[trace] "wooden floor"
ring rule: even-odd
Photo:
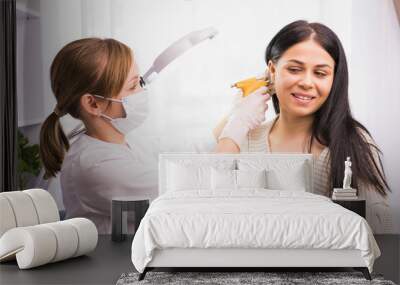
[[[121,274],[125,272],[133,272],[134,268],[131,262],[130,254],[132,237],[130,237],[123,242],[119,243],[112,242],[110,236],[100,236],[98,245],[95,251],[86,256],[76,258],[42,266],[37,268],[26,270],[19,270],[15,261],[0,264],[0,285],[10,284],[14,285],[19,284],[115,284]],[[375,262],[374,273],[380,273],[384,275],[385,279],[392,280],[399,285],[400,271],[400,235],[379,235],[375,236],[383,255]]]

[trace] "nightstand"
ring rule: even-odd
[[[144,216],[149,206],[150,197],[127,196],[125,197],[112,197],[112,208],[111,212],[112,226],[112,232],[111,236],[113,241],[117,241],[119,242],[125,240],[126,236],[124,232],[127,228],[127,212],[132,211],[135,213],[135,232],[139,226],[141,220]]]
[[[348,200],[342,199],[344,200],[336,199],[332,199],[333,202],[338,204],[345,208],[350,210],[356,213],[362,217],[365,218],[366,214],[366,201],[367,200],[358,198],[359,199],[353,200]]]

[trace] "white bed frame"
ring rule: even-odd
[[[203,268],[236,268],[240,271],[247,271],[243,268],[277,268],[316,267],[320,268],[339,267],[352,267],[363,272],[365,279],[371,280],[369,272],[364,260],[362,259],[360,250],[340,250],[318,249],[270,249],[230,248],[218,249],[212,248],[208,249],[186,248],[171,248],[169,249],[157,249],[154,253],[152,261],[148,264],[143,273],[140,274],[139,280],[142,280],[147,272],[156,268],[186,268],[190,267]],[[166,167],[168,161],[187,159],[197,160],[206,159],[217,159],[234,160],[240,158],[260,158],[260,156],[266,156],[272,159],[303,160],[308,161],[313,168],[313,159],[311,154],[267,154],[263,153],[235,154],[216,154],[172,153],[170,154],[166,153],[159,156],[159,194],[166,192]],[[313,171],[310,171],[309,183],[307,191],[313,193]]]
[[[362,258],[359,250],[338,250],[316,249],[242,249],[235,248],[225,249],[218,249],[214,248],[206,249],[189,248],[185,249],[181,248],[170,248],[172,249],[155,250],[152,261],[147,265],[150,267],[365,267],[365,263]]]

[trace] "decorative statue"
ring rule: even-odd
[[[352,172],[351,167],[352,164],[350,160],[350,157],[347,157],[347,160],[345,162],[344,181],[343,179],[343,189],[351,189]]]

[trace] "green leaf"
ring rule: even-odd
[[[18,129],[18,143],[17,154],[18,162],[17,166],[18,174],[17,172],[20,189],[24,189],[27,182],[27,174],[31,174],[35,176],[39,175],[41,167],[41,164],[39,152],[39,144],[29,144],[29,140]]]

